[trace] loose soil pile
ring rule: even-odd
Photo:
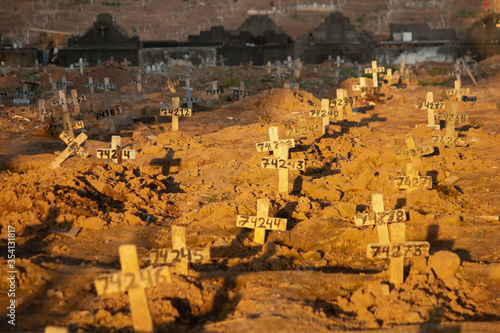
[[[185,75],[185,68],[173,68],[163,75],[143,74],[143,93],[137,93],[134,74],[109,62],[82,75],[51,66],[43,73],[31,74],[41,84],[34,99],[50,99],[48,76],[59,81],[63,74],[86,99],[81,116],[89,139],[83,144],[90,158],[70,157],[55,171],[48,166],[67,145],[47,130],[47,119],[42,121],[25,106],[12,105],[13,94],[3,98],[5,104],[0,117],[0,222],[5,236],[9,225],[16,229],[16,327],[7,324],[2,310],[1,331],[40,332],[48,325],[68,326],[74,332],[131,332],[132,324],[127,294],[97,297],[93,280],[100,275],[119,271],[118,246],[125,244],[136,244],[142,268],[150,266],[149,249],[172,247],[171,226],[185,226],[189,248],[211,247],[211,262],[191,265],[189,276],[172,275],[172,283],[146,289],[154,322],[159,332],[335,331],[349,329],[403,329],[414,333],[430,329],[493,332],[500,317],[500,276],[499,221],[486,221],[478,216],[500,216],[499,133],[499,69],[485,62],[477,77],[479,88],[463,77],[462,86],[470,88],[478,102],[459,102],[458,112],[469,116],[469,122],[457,123],[456,132],[468,138],[468,147],[446,147],[437,143],[433,154],[423,157],[421,174],[433,177],[433,188],[408,193],[394,188],[393,177],[404,174],[406,161],[396,159],[394,152],[406,148],[405,135],[412,133],[418,146],[431,142],[432,136],[445,134],[427,127],[426,110],[415,110],[415,103],[424,101],[427,92],[450,105],[443,90],[453,88],[453,77],[435,75],[430,64],[419,69],[420,85],[406,88],[383,86],[381,95],[359,99],[353,121],[331,122],[328,133],[295,138],[297,146],[290,151],[290,158],[307,160],[305,171],[290,171],[290,193],[278,193],[278,174],[275,170],[260,169],[260,159],[271,154],[257,152],[254,144],[269,140],[268,127],[278,125],[280,138],[287,138],[285,129],[297,126],[300,114],[311,124],[320,124],[320,119],[308,117],[310,109],[319,108],[321,98],[334,98],[336,89],[358,83],[353,77],[342,83],[329,77],[336,69],[324,64],[315,74],[310,66],[305,66],[299,89],[283,89],[283,80],[273,83],[259,81],[267,75],[264,69],[250,66],[236,67],[231,75],[220,68],[192,71],[193,96],[203,97],[203,102],[194,105],[192,117],[180,118],[178,133],[171,131],[170,119],[159,116],[159,108],[173,97],[185,97],[184,89],[177,87],[177,93],[162,90],[167,78],[175,79]],[[401,208],[408,212],[406,240],[430,242],[430,258],[417,257],[405,260],[405,283],[390,287],[387,259],[366,259],[366,245],[378,242],[377,229],[354,227],[354,214],[369,211],[373,193],[384,194],[385,210]],[[236,215],[255,215],[258,198],[270,198],[270,215],[288,219],[287,231],[268,231],[265,245],[253,243],[253,230],[236,228]],[[106,119],[96,120],[92,112],[101,111],[104,100],[125,112],[113,118],[124,147],[137,151],[137,158],[119,165],[96,158],[96,148],[109,148],[111,137]],[[91,77],[102,84],[104,76],[119,87],[114,91],[91,94],[83,85]],[[215,78],[226,91],[218,101],[204,93]],[[11,91],[21,88],[23,80],[12,75],[0,78],[0,83]],[[241,101],[230,90],[244,80],[253,94]],[[73,239],[52,231],[79,227],[83,228]],[[7,268],[7,237],[2,237],[1,267]],[[142,115],[155,116],[158,121],[149,125],[131,120]],[[7,280],[2,278],[0,290],[8,290]],[[428,84],[433,80],[449,85]],[[450,183],[451,176],[460,178]]]

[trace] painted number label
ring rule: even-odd
[[[183,108],[167,109],[169,108],[161,108],[160,111],[160,115],[165,116],[178,116],[176,117],[183,116],[190,116],[192,115],[192,111],[191,109]]]
[[[335,110],[310,110],[309,112],[311,117],[324,117],[337,118],[339,115],[339,111]]]
[[[310,125],[298,127],[290,128],[286,129],[287,136],[298,135],[305,135],[310,133],[319,132],[320,130],[320,125],[316,125],[318,124],[314,125]]]
[[[96,157],[102,159],[117,159],[118,157],[117,149],[98,149],[97,152]],[[135,150],[121,150],[122,159],[135,159]]]
[[[449,146],[453,145],[458,147],[462,147],[467,145],[467,138],[465,137],[453,137],[437,136],[433,136],[432,138],[432,142],[435,143],[442,143]]]
[[[210,260],[210,248],[201,248],[189,249],[183,248],[179,250],[169,249],[151,249],[150,253],[151,262],[154,264],[161,264],[181,262],[181,260],[187,258],[190,263],[196,263]]]
[[[417,148],[398,151],[395,154],[397,159],[404,159],[413,157],[417,156],[421,156],[431,154],[434,152],[434,148],[431,144],[427,144],[425,145]]]
[[[443,102],[429,103],[431,102],[426,102],[424,103],[416,103],[416,109],[444,109],[445,105],[445,103]]]
[[[100,112],[95,113],[96,119],[100,120],[99,119],[117,115],[122,113],[122,111],[120,107],[118,108],[114,108]]]
[[[287,220],[286,219],[270,217],[260,217],[252,216],[238,215],[236,225],[237,227],[248,228],[262,228],[270,230],[278,230],[285,231],[286,229]]]
[[[425,256],[429,256],[430,243],[422,241],[415,241],[413,242],[409,242],[398,244],[368,244],[367,249],[367,258],[391,258],[402,257]]]
[[[261,159],[261,167],[263,168],[274,169],[283,169],[304,170],[305,168],[305,160],[287,160],[278,158],[270,157],[265,157]]]
[[[353,106],[356,101],[357,103],[358,97],[359,96],[355,96],[351,97],[346,97],[342,99],[335,99],[330,101],[329,107],[342,106]]]
[[[155,286],[162,283],[171,283],[171,277],[169,267],[161,267],[159,268],[142,270],[138,273],[120,273],[105,275],[97,277],[94,281],[98,295],[116,293],[128,291],[128,290],[138,288],[146,288]]]
[[[277,150],[279,146],[279,144],[286,144],[291,148],[295,147],[295,143],[293,139],[287,139],[285,140],[273,141],[272,143],[271,141],[267,142],[257,143],[256,146],[258,152],[270,151]]]
[[[405,176],[403,177],[395,177],[394,180],[395,186],[400,189],[413,188],[418,188],[431,189],[432,187],[432,177],[428,176],[424,176],[414,177]]]
[[[451,113],[436,113],[435,115],[435,119],[448,121],[452,121],[455,117],[455,121],[458,122],[465,122],[469,119],[468,115],[460,114],[455,115]]]
[[[375,220],[371,219],[370,215],[368,213],[360,214],[356,214],[354,218],[354,223],[355,221],[356,226],[377,225],[381,225],[389,223],[406,221],[406,213],[403,209],[394,210],[375,213]]]

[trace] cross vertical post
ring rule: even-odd
[[[287,169],[279,169],[279,192],[289,193],[289,170]],[[278,147],[277,153],[277,157],[280,159],[288,160],[289,151],[289,147],[288,144],[284,143],[280,143]]]
[[[105,92],[109,92],[109,79],[110,78],[106,77],[104,79],[104,84]]]
[[[172,131],[178,131],[179,129],[179,117],[175,115],[172,112]],[[178,97],[174,97],[173,99],[172,97],[172,108],[174,109],[178,109],[179,107],[179,99]]]
[[[383,195],[381,194],[372,194],[372,206],[374,214],[375,223],[377,224],[377,230],[379,238],[380,243],[389,243],[389,232],[387,224],[378,224],[377,221],[378,217],[378,213],[380,213],[384,212],[384,208]]]
[[[74,108],[74,115],[80,115],[81,113],[80,104],[79,106],[78,98],[78,94],[76,89],[72,89],[71,91],[71,95],[73,100]]]
[[[72,139],[74,139],[75,138],[73,130],[71,126],[70,127],[71,122],[70,115],[68,111],[67,102],[65,97],[65,93],[63,90],[59,90],[59,98],[62,102],[62,117],[63,129],[66,134]],[[68,124],[68,126],[64,126],[64,124]]]
[[[116,129],[113,118],[109,113],[111,109],[110,104],[108,100],[106,100],[103,102],[104,110],[105,108],[104,113],[107,114],[107,119],[111,134],[112,133],[116,133]]]
[[[389,282],[395,285],[398,285],[404,282],[404,264],[405,256],[398,257],[392,258],[391,257],[389,267],[390,275]],[[400,244],[404,244],[406,241],[405,237],[406,225],[405,223],[400,222],[398,223],[392,223],[389,227],[390,232],[391,244],[397,245]]]
[[[174,226],[172,228],[172,248],[175,250],[182,251],[186,251],[186,227]],[[189,260],[187,256],[183,256],[181,252],[181,257],[180,261],[175,263],[175,268],[177,273],[188,276],[188,268]]]
[[[128,290],[128,294],[129,298],[131,315],[133,323],[134,332],[148,333],[152,333],[154,330],[152,316],[150,312],[149,306],[145,290],[144,288],[133,288]],[[131,273],[135,275],[140,273],[139,262],[135,245],[121,245],[119,249],[120,262],[123,274]]]

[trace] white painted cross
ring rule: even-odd
[[[452,89],[446,90],[446,95],[451,96],[456,96],[456,100],[461,101],[462,101],[462,95],[465,94],[469,94],[471,89],[467,88],[462,89],[461,86],[461,82],[460,80],[456,80],[454,83],[454,89]]]
[[[236,227],[255,229],[254,238],[254,242],[258,244],[265,244],[265,236],[266,230],[275,230],[286,231],[287,219],[271,217],[269,217],[269,206],[270,202],[268,198],[264,198],[262,199],[258,199],[257,208],[257,212],[256,216],[239,215],[237,216]]]
[[[34,95],[34,91],[30,91],[28,90],[28,86],[27,84],[23,84],[22,89],[22,91],[17,91],[16,94],[24,97],[21,99],[14,99],[13,102],[15,104],[30,104],[30,100],[28,97],[28,96],[32,96]]]
[[[284,192],[288,193],[289,189],[288,170],[305,170],[305,159],[288,159],[289,152],[289,148],[288,144],[284,143],[280,143],[278,146],[277,153],[274,157],[265,157],[261,158],[261,167],[269,169],[279,169],[279,192]]]
[[[172,226],[172,249],[167,248],[157,249],[151,249],[150,254],[151,264],[158,264],[175,263],[175,272],[187,276],[189,273],[189,263],[198,263],[210,261],[210,248],[198,248],[188,249],[186,243],[186,228],[181,226]]]
[[[364,77],[360,77],[359,80],[359,84],[357,85],[353,85],[352,87],[353,91],[361,91],[361,95],[362,97],[366,96],[366,92],[365,88],[367,87],[366,82],[366,78]]]
[[[335,117],[337,121],[346,119],[352,121],[353,119],[352,106],[357,102],[358,98],[357,96],[349,97],[346,89],[337,89],[336,94],[337,98],[329,101],[329,108],[337,108],[337,116]],[[343,111],[345,107],[345,112]]]
[[[123,159],[136,159],[136,151],[132,150],[122,149],[121,138],[120,136],[112,136],[111,149],[97,149],[96,157],[100,159],[110,159],[117,164],[122,164]]]
[[[405,135],[405,139],[408,149],[396,151],[395,155],[397,160],[402,160],[410,158],[412,163],[416,163],[420,167],[422,164],[422,156],[432,154],[434,151],[434,146],[430,143],[417,147],[414,138],[412,134]]]
[[[32,113],[40,116],[40,120],[44,121],[46,115],[47,116],[55,116],[55,109],[46,109],[46,104],[44,99],[40,99],[38,102],[38,109],[34,108],[30,108],[30,110]]]
[[[419,165],[416,163],[407,163],[406,166],[406,176],[400,176],[394,177],[393,182],[394,185],[397,189],[404,190],[406,189],[408,193],[418,189],[432,189],[432,177],[428,176],[420,176],[418,169],[419,169]]]
[[[192,116],[192,109],[189,109],[179,108],[179,99],[178,97],[174,97],[173,99],[172,97],[172,108],[161,108],[160,111],[160,115],[163,116],[171,116],[172,118],[172,131],[178,131],[179,127],[178,125],[179,121],[179,117],[185,116],[189,117]]]
[[[297,66],[295,66],[294,71],[294,76],[295,78],[299,78],[301,73],[302,66],[302,62],[298,62]]]
[[[84,65],[83,58],[79,58],[79,64],[80,70],[80,74],[83,75],[84,71]]]
[[[113,108],[110,107],[110,104],[108,100],[103,101],[104,111],[94,113],[95,116],[97,120],[104,118],[107,118],[108,123],[109,127],[111,133],[116,133],[116,128],[114,122],[113,117],[122,113],[121,107]]]
[[[69,87],[73,85],[72,82],[68,82],[66,81],[66,77],[64,74],[62,77],[62,81],[56,81],[56,85],[59,86],[63,87],[64,93],[66,93],[66,88]]]
[[[98,83],[96,84],[93,83],[93,78],[91,77],[89,77],[89,83],[84,83],[84,85],[82,86],[90,88],[90,93],[93,94],[94,94],[94,86],[98,86],[99,85]]]
[[[57,87],[56,82],[54,82],[52,77],[49,77],[49,82],[51,86],[51,91],[52,93],[56,93],[57,91]]]
[[[416,108],[417,110],[422,109],[427,109],[427,113],[428,123],[427,127],[430,127],[439,130],[440,126],[435,124],[435,110],[440,110],[445,108],[445,103],[443,102],[438,102],[434,103],[433,100],[433,94],[432,92],[428,92],[426,96],[426,102],[424,103],[416,103]]]
[[[387,85],[390,86],[393,84],[393,80],[398,80],[399,78],[399,76],[397,75],[393,75],[391,67],[387,69],[387,74],[383,76],[383,79],[387,81]]]
[[[84,158],[88,157],[89,155],[81,145],[87,139],[87,135],[84,133],[82,133],[75,138],[74,140],[68,136],[65,132],[62,132],[60,136],[59,136],[68,146],[64,151],[60,153],[54,161],[50,164],[51,169],[55,169],[59,167],[61,163],[69,157],[73,152],[80,156]]]
[[[451,146],[453,145],[458,147],[462,147],[467,145],[467,137],[457,137],[455,134],[455,127],[458,116],[457,113],[457,102],[453,102],[451,105],[451,112],[447,118],[446,128],[446,132],[445,136],[432,136],[432,143],[442,143],[446,146]]]
[[[134,331],[144,333],[152,333],[154,330],[153,322],[149,307],[145,289],[161,284],[167,283],[171,283],[171,277],[169,267],[165,266],[151,269],[151,268],[140,270],[139,262],[135,245],[121,245],[119,249],[120,262],[122,270],[118,273],[103,275],[96,278],[94,282],[96,289],[98,295],[110,294],[128,292],[130,308]]]
[[[202,99],[201,97],[192,97],[192,94],[193,88],[185,87],[182,88],[186,90],[186,97],[184,98],[180,98],[180,104],[187,103],[188,109],[193,109],[193,103],[199,103],[203,100]]]
[[[287,144],[289,148],[291,148],[295,147],[295,144],[294,139],[279,140],[278,131],[278,127],[269,127],[268,132],[269,130],[269,133],[270,141],[263,142],[259,143],[256,144],[257,151],[260,152],[269,151],[273,151],[278,149],[280,143],[282,143]]]
[[[62,89],[58,91],[59,97],[58,104],[61,105],[62,109],[62,121],[64,133],[73,140],[75,138],[72,126],[69,124],[71,124],[71,120],[67,105],[66,96],[65,98],[65,93]]]
[[[378,75],[379,73],[383,73],[385,70],[385,68],[383,67],[377,67],[377,63],[376,61],[372,61],[371,63],[372,67],[370,68],[365,69],[365,74],[372,74],[373,82],[373,87],[378,87]]]

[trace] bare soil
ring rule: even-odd
[[[435,100],[450,102],[442,92],[453,87],[453,76],[430,76],[435,68],[451,70],[451,64],[426,64],[416,70],[421,85],[402,88],[383,86],[382,95],[359,99],[353,121],[331,122],[328,133],[297,139],[290,157],[306,159],[306,171],[290,171],[290,193],[278,193],[278,172],[260,168],[260,159],[270,154],[257,152],[254,144],[269,140],[268,127],[278,125],[280,138],[286,138],[286,128],[296,126],[299,115],[305,115],[309,124],[320,124],[320,119],[307,117],[310,109],[320,107],[320,98],[334,98],[336,88],[349,87],[359,80],[352,78],[340,83],[329,77],[336,69],[322,64],[316,73],[307,65],[298,80],[302,89],[282,89],[284,81],[258,82],[267,74],[264,68],[248,66],[235,67],[233,76],[219,67],[192,71],[194,95],[204,99],[194,106],[192,117],[181,118],[178,132],[171,132],[171,123],[166,117],[153,124],[133,123],[132,118],[142,114],[156,116],[161,105],[176,96],[185,97],[183,88],[174,93],[161,90],[168,76],[173,79],[185,75],[185,68],[176,67],[161,75],[144,74],[143,93],[138,93],[132,81],[136,76],[110,62],[80,75],[50,65],[44,73],[23,73],[42,83],[33,99],[50,99],[48,76],[58,80],[63,73],[88,100],[82,106],[87,141],[82,145],[92,155],[85,159],[73,155],[54,171],[48,166],[67,145],[46,130],[46,122],[29,112],[29,107],[12,105],[13,94],[4,100],[0,118],[0,221],[2,228],[0,267],[7,271],[6,227],[16,227],[16,268],[19,272],[16,287],[16,327],[9,325],[5,316],[8,285],[3,272],[0,332],[42,332],[46,325],[68,326],[74,332],[131,332],[132,326],[127,294],[97,297],[93,281],[99,275],[119,271],[118,246],[125,244],[136,244],[142,268],[149,267],[149,249],[172,246],[171,226],[186,226],[188,247],[211,247],[211,263],[191,265],[189,276],[172,275],[173,282],[146,289],[157,332],[244,332],[267,331],[288,332],[358,330],[424,332],[492,332],[498,330],[500,315],[500,221],[485,221],[477,216],[500,216],[500,157],[499,68],[486,61],[477,75],[478,88],[466,76],[462,82],[478,102],[460,102],[458,112],[469,116],[469,122],[457,123],[456,132],[468,138],[468,147],[446,147],[437,143],[434,154],[423,157],[423,173],[433,176],[433,188],[409,192],[395,189],[391,179],[404,171],[406,161],[396,159],[394,152],[406,148],[405,135],[412,133],[419,146],[429,142],[439,131],[426,127],[426,110],[415,110],[415,103],[424,101],[427,91],[433,91]],[[379,242],[376,229],[354,227],[354,214],[370,210],[371,194],[382,193],[386,209],[402,208],[409,213],[405,239],[431,242],[430,258],[405,260],[405,282],[398,286],[388,286],[388,260],[366,258],[366,245]],[[125,111],[114,120],[124,145],[137,151],[137,158],[119,165],[96,158],[96,148],[109,148],[111,136],[106,119],[96,120],[92,113],[100,111],[105,100]],[[287,231],[268,231],[265,245],[253,243],[253,230],[236,228],[237,214],[256,214],[257,199],[267,197],[271,202],[270,215],[288,219]],[[116,91],[91,94],[83,85],[90,75],[106,77],[119,86]],[[0,78],[0,86],[18,90],[24,81],[13,74]],[[227,92],[218,100],[204,94],[215,78]],[[237,87],[242,79],[253,94],[239,102],[229,87]],[[57,234],[53,230],[81,226],[82,230],[73,238]],[[451,176],[460,177],[454,185],[443,181]]]

